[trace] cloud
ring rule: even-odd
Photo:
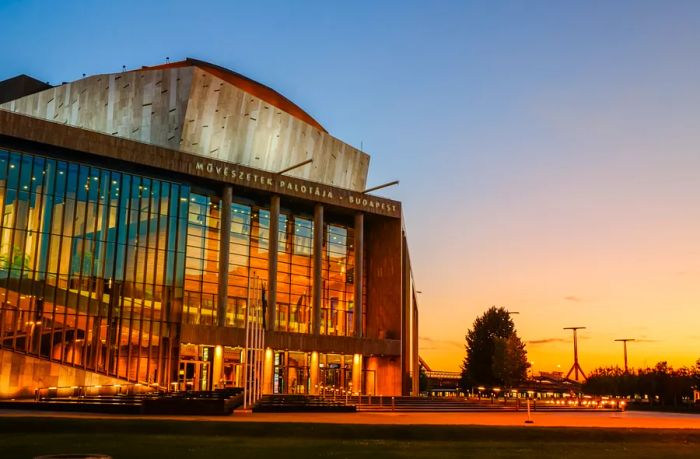
[[[660,341],[656,339],[647,338],[647,337],[643,335],[638,338],[634,339],[634,342],[639,343],[656,343]]]
[[[533,345],[537,345],[555,343],[564,343],[572,341],[570,339],[562,338],[545,338],[543,339],[533,340],[527,341],[527,344]]]
[[[573,295],[570,295],[563,298],[567,301],[574,302],[581,302],[582,300],[581,298]]]
[[[465,344],[460,342],[449,340],[442,340],[429,337],[419,337],[419,341],[421,342],[420,350],[432,350],[443,349],[446,347],[454,347],[463,348]]]

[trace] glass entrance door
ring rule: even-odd
[[[209,390],[210,386],[209,382],[210,376],[210,362],[180,360],[179,364],[178,379],[178,389],[184,391],[204,391]]]

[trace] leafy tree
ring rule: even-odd
[[[651,368],[632,370],[627,373],[617,367],[600,368],[591,373],[582,388],[585,393],[595,395],[612,395],[642,397],[646,396],[655,403],[662,405],[672,405],[677,406],[683,399],[692,400],[693,390],[697,388],[700,380],[700,366],[697,361],[695,367],[675,369],[670,366],[663,360]]]
[[[508,388],[516,386],[524,382],[527,377],[527,370],[530,365],[527,359],[527,354],[525,345],[514,332],[509,337],[505,338],[498,337],[494,338],[494,353],[492,363],[492,369],[495,379]]]
[[[462,389],[466,392],[469,388],[478,384],[489,385],[502,385],[506,382],[504,375],[519,375],[516,377],[508,376],[508,381],[521,378],[520,370],[524,368],[522,375],[524,380],[527,367],[527,360],[524,346],[516,334],[514,324],[507,309],[493,306],[482,315],[477,318],[466,336],[466,355],[462,365]],[[494,373],[494,358],[498,339],[506,340],[506,343],[499,344],[500,348],[499,362],[495,365],[498,369],[498,374]],[[507,342],[512,335],[517,339],[509,346]]]

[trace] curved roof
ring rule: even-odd
[[[278,92],[269,87],[231,70],[203,61],[186,57],[186,60],[154,66],[145,66],[141,69],[159,69],[196,66],[229,83],[253,95],[326,133],[328,132],[325,128],[312,117],[297,105]]]

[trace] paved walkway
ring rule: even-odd
[[[272,422],[362,424],[411,425],[458,425],[525,426],[526,414],[522,412],[465,413],[276,413],[235,414],[231,416],[216,417],[206,416],[146,416],[24,411],[14,410],[0,410],[0,417],[53,417],[103,419],[162,419],[205,422]],[[580,427],[625,428],[690,429],[700,429],[700,415],[672,413],[656,413],[628,411],[624,412],[533,413],[534,426],[543,427]]]

